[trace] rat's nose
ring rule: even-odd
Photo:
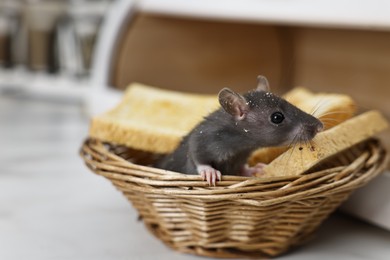
[[[317,128],[316,129],[317,133],[322,131],[324,128],[324,126],[322,122],[319,122],[319,124],[317,124]]]
[[[313,123],[306,126],[306,130],[307,136],[311,139],[315,137],[317,133],[322,131],[324,127],[322,122],[318,121],[319,122],[313,122]]]

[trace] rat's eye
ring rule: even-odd
[[[272,123],[276,124],[280,124],[284,119],[285,118],[283,114],[280,112],[276,112],[272,114],[270,118]]]

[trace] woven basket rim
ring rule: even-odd
[[[262,206],[280,202],[302,196],[310,196],[327,191],[328,193],[337,192],[343,189],[361,186],[365,182],[379,174],[378,168],[374,168],[358,177],[347,174],[354,170],[354,163],[362,163],[369,159],[369,151],[364,152],[354,159],[351,165],[345,166],[338,166],[311,173],[301,175],[280,177],[253,177],[231,176],[223,176],[221,180],[216,187],[208,186],[199,175],[188,175],[137,164],[128,161],[110,151],[105,143],[93,138],[87,138],[84,143],[81,151],[81,155],[88,166],[94,164],[100,168],[96,173],[110,179],[114,180],[140,184],[140,186],[133,186],[132,188],[140,192],[147,188],[149,193],[162,194],[179,197],[187,198],[212,200],[225,199],[235,199],[248,200],[248,203],[255,204]],[[368,143],[372,154],[374,150],[384,150],[377,139],[371,138],[361,143]],[[335,178],[336,174],[338,179],[327,185],[318,187],[313,187],[313,182],[306,184],[306,182],[316,180],[319,182],[329,179]],[[100,157],[102,162],[93,162],[93,159],[89,158],[88,153]],[[387,155],[382,157],[381,164],[383,169],[389,159]],[[115,168],[121,173],[114,173],[109,171]],[[262,201],[252,201],[256,198],[262,198]],[[305,191],[295,192],[304,188],[306,187]],[[262,186],[262,190],[257,189],[258,186]],[[344,175],[340,176],[340,171]],[[276,187],[272,191],[272,186]]]

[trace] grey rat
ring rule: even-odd
[[[261,171],[263,164],[259,164],[254,167],[248,167],[246,163],[249,156],[254,150],[264,147],[290,145],[296,142],[306,142],[312,139],[317,133],[323,129],[323,124],[315,117],[304,112],[285,100],[271,93],[267,79],[263,76],[258,76],[258,84],[256,89],[241,95],[227,88],[223,89],[219,92],[218,97],[221,108],[207,116],[187,135],[183,138],[177,149],[157,162],[156,167],[187,174],[200,174],[210,185],[221,179],[221,175],[241,175],[248,176],[257,171]]]

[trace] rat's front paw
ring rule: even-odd
[[[266,165],[267,164],[262,163],[258,163],[254,166],[250,167],[247,165],[244,166],[242,172],[241,171],[241,176],[251,177],[255,176],[259,176],[263,174],[263,170]]]
[[[201,165],[197,166],[197,171],[203,179],[204,181],[205,179],[210,186],[212,185],[215,186],[217,180],[220,181],[221,179],[221,172],[215,169],[208,165]]]

